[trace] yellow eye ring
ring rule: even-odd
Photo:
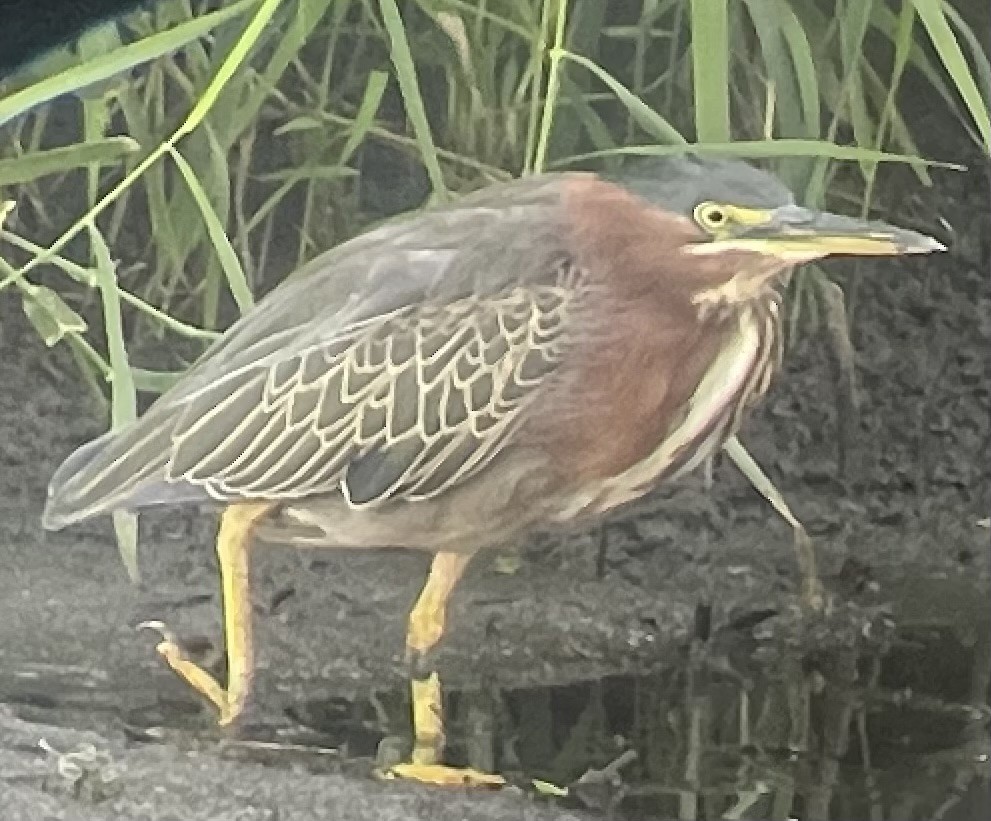
[[[696,222],[704,229],[711,232],[717,232],[726,228],[730,221],[730,214],[726,208],[716,203],[708,202],[698,204],[693,212],[693,216]]]

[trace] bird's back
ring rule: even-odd
[[[493,186],[450,205],[369,232],[319,256],[264,299],[221,337],[180,381],[135,422],[81,447],[66,460],[52,479],[43,520],[46,527],[56,529],[109,510],[167,503],[225,500],[209,482],[192,482],[169,475],[167,467],[175,454],[177,438],[196,424],[190,417],[206,408],[225,417],[225,423],[213,427],[228,437],[240,418],[249,418],[260,395],[243,388],[249,378],[261,373],[278,374],[283,363],[301,361],[308,351],[332,349],[409,310],[437,309],[471,300],[494,299],[518,286],[552,284],[567,250],[562,247],[560,203],[564,175],[552,175]],[[199,449],[211,448],[211,429],[199,425]]]

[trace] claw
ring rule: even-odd
[[[135,626],[135,631],[149,630],[158,633],[163,641],[173,644],[178,644],[177,638],[173,632],[168,629],[164,622],[157,620],[145,620]]]
[[[160,634],[161,640],[155,645],[155,651],[175,672],[213,705],[219,713],[219,724],[223,726],[231,723],[240,711],[240,706],[231,699],[228,693],[213,676],[189,660],[186,656],[180,643],[174,633],[160,620],[151,620],[142,622],[136,626],[136,630],[148,629]]]

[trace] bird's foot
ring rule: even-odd
[[[488,773],[468,767],[455,767],[441,764],[408,762],[395,765],[380,771],[379,776],[386,779],[399,779],[416,781],[434,786],[479,788],[486,789],[499,789],[506,785],[506,779],[499,775]]]
[[[443,754],[445,738],[442,708],[441,688],[438,673],[432,672],[426,678],[411,680],[411,693],[414,741],[412,752],[408,760],[402,763],[390,764],[383,763],[377,773],[381,778],[410,780],[437,786],[497,789],[505,785],[506,781],[502,776],[468,767],[455,767],[439,763]]]
[[[155,649],[159,655],[179,677],[214,706],[218,713],[218,722],[222,727],[232,724],[243,711],[245,699],[233,695],[225,688],[208,672],[189,659],[176,637],[161,621],[146,621],[138,625],[137,629],[150,629],[162,636]]]

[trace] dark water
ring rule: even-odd
[[[621,818],[734,819],[869,819],[873,821],[916,819],[974,819],[991,817],[987,791],[991,774],[988,700],[991,671],[991,645],[986,629],[964,638],[936,625],[900,630],[886,652],[837,651],[822,655],[780,656],[772,666],[758,667],[754,658],[739,666],[699,641],[675,667],[552,688],[453,693],[448,700],[449,722],[448,757],[454,762],[543,780],[569,789],[563,801]],[[326,735],[327,743],[372,757],[392,740],[382,740],[381,717],[390,714],[397,729],[404,728],[405,708],[401,693],[390,693],[373,704],[325,703],[303,706],[297,716]]]

